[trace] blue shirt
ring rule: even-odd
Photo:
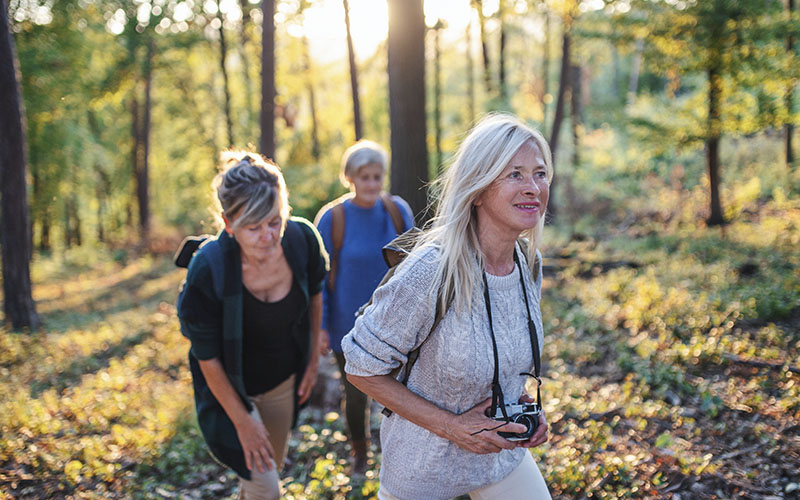
[[[370,299],[373,292],[388,269],[383,259],[381,249],[397,235],[390,215],[380,198],[372,208],[363,208],[353,203],[351,198],[343,202],[345,213],[345,227],[341,249],[338,256],[337,275],[333,292],[329,290],[327,276],[323,290],[323,310],[322,329],[327,330],[330,337],[330,347],[336,352],[342,352],[341,340],[353,327],[357,310]],[[318,218],[318,229],[328,252],[333,258],[332,227],[332,218],[330,208]],[[414,223],[410,207],[401,197],[392,196],[404,220],[404,231],[411,228]]]

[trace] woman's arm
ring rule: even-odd
[[[484,411],[491,406],[491,398],[485,400],[463,414],[457,415],[441,408],[414,393],[390,375],[370,376],[365,377],[348,374],[347,379],[357,388],[397,414],[468,451],[479,454],[497,453],[504,449],[512,449],[516,447],[516,443],[507,440],[496,434],[500,423],[487,417]],[[525,432],[525,426],[521,424],[509,423],[501,427],[503,431],[514,432]]]
[[[207,384],[213,395],[223,408],[235,426],[239,440],[242,446],[247,467],[251,472],[256,466],[261,473],[274,467],[274,451],[268,439],[268,434],[264,426],[253,418],[248,412],[229,380],[218,357],[206,360],[199,360],[199,365]]]
[[[311,326],[311,341],[308,365],[307,366],[298,390],[299,402],[301,404],[307,401],[316,382],[320,352],[321,339],[322,303],[322,293],[318,293],[310,297],[309,311]]]

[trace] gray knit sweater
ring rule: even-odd
[[[485,455],[471,453],[396,414],[383,419],[380,432],[382,451],[381,484],[389,493],[406,500],[431,499],[449,499],[503,479],[518,466],[527,450],[521,448]],[[435,290],[429,286],[435,271],[439,254],[436,248],[428,247],[409,256],[389,282],[375,291],[373,302],[342,341],[347,373],[362,376],[384,375],[406,361],[408,352],[421,344],[430,331],[435,315]],[[442,408],[457,414],[465,412],[490,396],[494,365],[492,345],[482,286],[472,291],[471,309],[460,313],[451,307],[423,347],[410,375],[408,386],[410,390]],[[517,269],[511,273],[502,277],[487,275],[500,364],[500,382],[507,402],[517,402],[528,378],[518,374],[534,370],[524,301]],[[541,348],[544,339],[539,305],[541,293],[541,265],[535,281],[524,271],[531,309]],[[518,252],[525,271],[525,256]]]

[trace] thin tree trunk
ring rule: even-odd
[[[2,257],[3,296],[5,321],[10,321],[15,331],[25,328],[38,329],[40,322],[32,296],[29,264],[32,242],[30,232],[26,177],[26,151],[23,101],[19,84],[20,74],[14,42],[10,29],[6,2],[0,2],[0,109],[4,109],[0,116],[0,192],[2,196],[0,203],[0,242]]]
[[[505,55],[507,39],[507,30],[506,21],[507,21],[505,0],[500,0],[499,6],[500,26],[499,54],[498,57],[498,80],[499,96],[504,103],[507,101],[506,75],[505,62]]]
[[[482,0],[474,0],[474,4],[478,14],[483,62],[483,73],[485,88],[487,96],[491,96],[493,92],[493,87],[492,83],[490,57],[488,47],[487,37],[485,23],[485,17],[483,11],[483,7]]]
[[[544,42],[543,49],[542,72],[542,79],[543,83],[541,101],[543,114],[542,125],[543,129],[548,121],[548,112],[549,106],[547,96],[549,96],[550,88],[550,63],[551,27],[551,19],[548,11],[546,10],[544,14]]]
[[[570,85],[570,47],[571,43],[570,34],[567,27],[564,28],[562,47],[562,58],[556,107],[553,120],[553,124],[551,128],[550,145],[554,163],[556,155],[561,126],[563,120],[566,95],[568,89]]]
[[[350,73],[351,91],[353,106],[353,114],[355,139],[360,140],[363,136],[363,131],[360,107],[360,101],[358,81],[358,72],[351,33],[351,27],[349,13],[349,0],[343,0],[343,4],[345,16],[346,35],[348,50],[348,57]]]
[[[435,138],[436,164],[437,172],[441,174],[442,168],[442,157],[441,138],[442,134],[441,123],[441,59],[440,32],[444,26],[441,18],[433,28],[434,32],[434,118]]]
[[[139,84],[138,77],[135,77],[134,83],[132,91],[131,110],[131,131],[132,137],[131,160],[131,170],[133,185],[136,186],[138,185],[137,175],[140,170],[141,146],[141,128],[139,114],[139,101],[138,90]],[[132,209],[130,201],[126,208],[126,225],[132,228],[133,224]]]
[[[242,62],[242,72],[245,91],[245,110],[243,115],[247,122],[244,124],[245,136],[244,144],[250,142],[251,125],[253,122],[253,99],[252,101],[253,88],[252,81],[250,77],[250,64],[247,52],[247,47],[250,41],[247,29],[250,18],[250,5],[248,0],[240,0],[240,5],[242,12],[242,20],[240,26],[240,34],[239,55]]]
[[[620,73],[621,75],[620,62],[619,51],[616,44],[612,44],[611,47],[612,62],[613,74],[613,83],[611,87],[611,92],[615,103],[620,101]]]
[[[217,0],[217,18],[220,22],[219,29],[219,33],[220,41],[219,45],[220,55],[220,67],[223,79],[224,107],[224,111],[226,123],[227,139],[226,148],[235,144],[233,129],[231,106],[231,102],[229,86],[229,79],[226,67],[226,58],[227,50],[224,26],[224,21],[222,13],[220,9],[220,1]]]
[[[424,212],[427,206],[426,186],[429,178],[426,138],[425,87],[425,26],[422,0],[388,0],[389,13],[388,48],[388,61],[391,143],[391,190],[407,201],[416,215],[418,224],[424,222],[427,216]]]
[[[706,142],[707,154],[707,160],[710,188],[710,215],[706,221],[709,226],[725,224],[721,203],[719,190],[720,184],[719,146],[720,136],[720,113],[721,79],[716,65],[712,64],[708,71],[709,88],[708,95],[709,100],[708,107],[708,138]]]
[[[261,154],[269,158],[275,158],[275,108],[274,104],[275,92],[275,26],[274,22],[275,8],[275,0],[262,0],[263,21],[262,26],[262,40],[261,101],[260,124],[261,130],[260,149]]]
[[[632,67],[629,81],[626,106],[630,107],[634,105],[636,96],[638,92],[638,85],[643,57],[644,39],[638,37],[635,43],[635,51],[633,56]]]
[[[582,124],[582,90],[581,81],[582,73],[580,65],[570,65],[571,79],[570,89],[571,105],[571,127],[573,143],[572,161],[573,167],[577,167],[580,163],[580,157],[579,153],[580,145],[580,128]]]
[[[570,84],[570,48],[571,42],[569,29],[566,25],[564,29],[562,47],[562,60],[559,81],[559,86],[550,139],[550,146],[552,154],[552,160],[555,165],[558,149],[559,137],[564,115],[565,102]],[[556,200],[555,177],[550,187],[550,197],[547,210],[551,221],[556,215],[558,210]]]
[[[468,107],[467,105],[468,118],[467,122],[471,126],[475,118],[475,88],[474,67],[474,63],[472,51],[472,21],[471,19],[466,30],[466,52],[465,54],[467,62],[467,79]]]
[[[795,81],[791,80],[786,95],[786,105],[789,117],[789,121],[785,124],[785,153],[787,169],[790,171],[794,166],[795,160],[793,146],[794,125],[792,121],[794,109]],[[794,39],[790,34],[787,38],[787,50],[791,56],[794,52]],[[795,0],[788,0],[788,11],[790,16],[793,14],[795,6]]]
[[[152,77],[152,62],[154,55],[154,41],[151,36],[147,42],[146,58],[144,62],[144,110],[141,123],[140,141],[141,141],[140,156],[136,173],[136,187],[139,212],[139,222],[141,243],[146,247],[149,241],[150,223],[149,192],[149,142],[152,101],[151,97]]]
[[[311,61],[308,38],[303,35],[302,40],[304,67],[306,75],[306,84],[309,97],[311,120],[311,150],[312,156],[315,160],[319,160],[321,156],[321,148],[319,139],[317,111],[314,84],[314,75]]]

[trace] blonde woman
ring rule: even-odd
[[[394,413],[383,419],[381,429],[382,461],[378,499],[448,499],[468,493],[473,499],[550,499],[548,488],[528,449],[547,442],[547,424],[542,411],[534,414],[531,426],[496,418],[504,405],[534,402],[525,389],[528,374],[538,374],[538,357],[544,340],[539,302],[541,294],[541,258],[538,250],[553,171],[549,147],[543,137],[511,115],[493,114],[480,121],[465,139],[446,174],[432,227],[389,282],[375,291],[373,303],[342,342],[349,381]],[[418,349],[418,356],[405,386],[390,375],[391,370],[406,363],[410,353]],[[437,301],[444,316],[431,332],[437,312]]]
[[[215,239],[201,246],[190,262],[186,280],[178,300],[178,313],[182,331],[191,341],[190,360],[199,426],[212,454],[240,476],[240,500],[277,499],[281,497],[278,473],[283,466],[290,429],[296,420],[298,407],[308,399],[317,376],[322,305],[321,289],[327,268],[327,257],[316,229],[305,219],[291,217],[286,186],[279,168],[255,153],[231,152],[223,156],[224,169],[214,181],[224,228]]]

